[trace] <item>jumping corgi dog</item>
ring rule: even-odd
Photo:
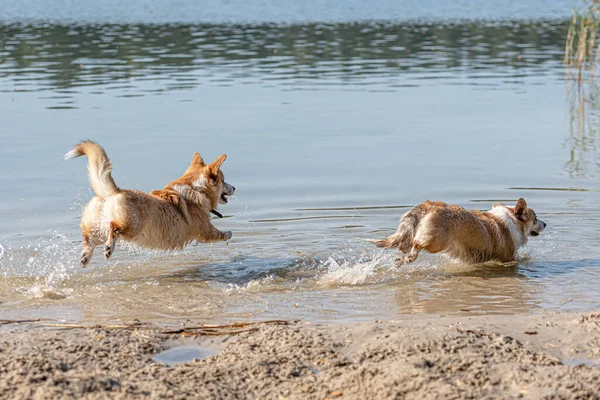
[[[139,247],[166,251],[183,248],[192,241],[207,242],[229,240],[232,236],[231,231],[221,232],[212,225],[210,219],[210,212],[222,217],[216,210],[218,204],[227,204],[227,197],[234,194],[235,188],[224,181],[224,175],[220,168],[227,157],[224,153],[208,166],[198,152],[194,154],[191,162],[184,175],[168,184],[161,190],[154,190],[149,194],[139,191],[118,188],[111,175],[112,166],[103,148],[95,142],[84,140],[63,157],[69,159],[87,155],[89,179],[96,196],[85,206],[80,226],[82,231],[84,248],[81,254],[80,264],[85,268],[90,261],[95,247],[105,243],[104,252],[106,260],[113,254],[117,239]]]
[[[387,238],[380,240],[367,240],[381,248],[397,248],[403,255],[395,260],[400,263],[412,263],[422,249],[432,253],[443,253],[454,259],[469,263],[482,263],[491,261],[508,262],[515,260],[517,250],[527,243],[528,236],[537,236],[546,228],[546,223],[538,219],[534,210],[528,207],[524,199],[520,198],[513,208],[502,204],[494,204],[491,210],[484,212],[476,210],[468,210],[462,207],[441,202],[427,201],[415,207],[402,216],[397,231]]]

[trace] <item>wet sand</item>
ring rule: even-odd
[[[0,337],[0,398],[150,398],[305,399],[346,398],[350,399],[427,398],[600,398],[600,319],[600,312],[578,314],[567,313],[542,315],[480,316],[453,318],[446,317],[377,322],[349,325],[320,325],[299,321],[284,325],[257,325],[255,330],[234,335],[210,336],[192,336],[164,333],[164,329],[71,329],[40,327],[32,325],[3,325]],[[181,349],[179,359],[191,348],[190,356],[205,355],[201,358],[169,366],[152,358],[169,348]]]

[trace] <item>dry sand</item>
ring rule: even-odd
[[[351,325],[317,325],[301,322],[284,325],[260,325],[257,330],[236,335],[183,337],[179,334],[163,334],[159,330],[95,329],[64,329],[6,325],[0,330],[0,395],[4,398],[147,398],[288,399],[494,398],[600,398],[600,370],[594,364],[600,361],[600,313],[412,319],[404,321],[385,321]],[[153,361],[152,357],[167,348],[181,345],[208,348],[217,353],[202,359],[170,366]]]

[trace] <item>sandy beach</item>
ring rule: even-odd
[[[292,399],[493,398],[600,398],[600,312],[582,314],[562,313],[549,315],[445,317],[367,323],[350,325],[320,325],[296,321],[285,324],[262,324],[234,329],[243,333],[216,336],[175,333],[178,329],[140,328],[128,329],[39,327],[34,324],[4,324],[0,342],[0,396],[4,398],[171,398]],[[158,354],[171,348],[202,349],[210,356],[169,365],[152,359]]]

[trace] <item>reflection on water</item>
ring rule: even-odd
[[[567,22],[538,22],[505,21],[484,23],[395,23],[387,22],[294,25],[284,26],[274,24],[238,25],[0,25],[0,77],[4,78],[3,92],[56,90],[50,98],[58,101],[71,98],[76,91],[56,91],[94,85],[108,85],[99,92],[110,92],[112,88],[128,89],[129,95],[140,95],[168,90],[189,89],[206,82],[225,86],[240,82],[287,85],[359,84],[367,77],[392,88],[424,84],[442,79],[447,83],[474,84],[473,79],[489,77],[519,79],[532,74],[557,75],[557,66],[562,58]],[[139,90],[136,82],[149,80],[165,82],[161,88]]]
[[[0,131],[3,142],[0,152],[0,317],[39,316],[94,320],[132,318],[148,320],[290,318],[330,321],[365,320],[423,314],[505,313],[598,308],[597,282],[600,277],[600,253],[596,243],[600,213],[597,148],[596,89],[591,89],[571,110],[571,126],[565,118],[562,57],[568,20],[534,20],[529,21],[361,22],[278,24],[0,24],[0,99],[6,110]],[[108,263],[98,253],[89,268],[82,270],[77,262],[81,244],[76,224],[83,204],[90,198],[83,160],[63,164],[61,157],[76,141],[90,137],[102,142],[115,165],[115,177],[120,185],[147,191],[159,188],[182,172],[194,150],[210,157],[227,151],[226,175],[238,189],[236,198],[221,209],[227,217],[214,224],[235,234],[230,244],[197,245],[171,255],[120,248]],[[549,225],[542,236],[532,239],[516,265],[463,266],[426,254],[410,266],[395,267],[393,253],[375,250],[359,238],[383,237],[393,231],[402,212],[428,198],[485,210],[498,202],[512,204],[523,195]]]
[[[600,172],[600,89],[596,68],[586,71],[580,71],[566,66],[566,81],[567,105],[569,113],[570,129],[567,144],[570,150],[570,156],[565,166],[566,170],[574,177],[598,176]],[[578,80],[578,75],[582,73],[582,81]]]

